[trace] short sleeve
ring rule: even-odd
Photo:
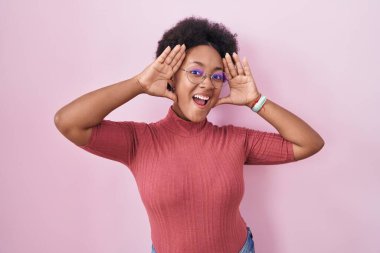
[[[256,164],[266,165],[273,164],[278,164],[291,162],[295,160],[294,155],[293,146],[292,142],[289,141],[282,137],[280,134],[261,131],[251,129],[247,129],[247,133],[246,138],[247,138],[246,155],[247,153],[245,164],[251,165]]]
[[[136,153],[137,146],[136,135],[135,127],[134,126],[135,122],[128,121],[118,122],[103,119],[100,123],[92,128],[91,136],[88,144],[84,145],[77,145],[81,148],[93,154],[112,160],[120,162],[130,167],[130,165]]]

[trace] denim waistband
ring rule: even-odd
[[[247,230],[247,235],[245,243],[242,248],[239,252],[240,253],[255,253],[254,246],[253,236],[250,227],[247,226],[246,228]]]

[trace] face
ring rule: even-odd
[[[190,70],[195,74],[206,73],[210,75],[214,74],[213,78],[218,78],[223,70],[223,64],[222,59],[218,52],[211,46],[207,45],[202,45],[191,48],[186,51],[186,56],[179,70],[174,74],[174,80],[175,92],[177,96],[177,101],[173,105],[173,109],[179,117],[185,120],[195,122],[199,122],[205,119],[208,114],[218,100],[222,87],[215,87],[211,81],[210,76],[206,77],[201,83],[195,84],[188,79],[187,74],[188,73],[180,69]],[[205,97],[207,99],[207,103],[203,106]],[[196,98],[195,95],[200,95],[200,97]]]

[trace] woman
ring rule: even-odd
[[[235,36],[221,24],[211,22],[206,19],[190,17],[181,21],[165,33],[159,42],[155,61],[140,73],[130,79],[93,91],[78,98],[60,109],[55,116],[55,123],[60,132],[72,142],[85,150],[99,156],[121,162],[129,168],[134,176],[151,224],[152,252],[164,253],[179,252],[224,252],[228,253],[247,252],[254,252],[254,243],[251,229],[240,215],[239,206],[244,193],[243,164],[275,164],[286,163],[306,158],[318,152],[324,145],[323,139],[305,122],[260,93],[255,83],[247,59],[241,61],[237,53],[237,42]],[[163,120],[151,124],[129,121],[117,122],[103,119],[112,111],[142,93],[171,99],[173,103]],[[230,104],[249,108],[246,118],[255,112],[276,128],[279,133],[271,133],[235,126],[216,126],[207,120],[207,116],[211,109],[221,104]],[[221,89],[226,82],[230,88],[230,94],[226,97],[220,97]]]

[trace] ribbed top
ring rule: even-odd
[[[135,178],[141,198],[148,214],[151,227],[151,238],[157,253],[213,253],[238,253],[245,243],[247,225],[241,216],[239,208],[244,192],[243,169],[243,164],[272,164],[289,162],[294,160],[292,147],[291,143],[282,138],[279,134],[262,132],[246,128],[231,126],[215,126],[206,119],[201,122],[192,122],[184,120],[177,116],[171,107],[167,115],[160,121],[148,124],[129,121],[119,122],[104,120],[93,129],[89,144],[80,147],[90,152],[103,157],[121,162],[129,167]]]
[[[208,122],[207,118],[200,122],[195,122],[187,121],[181,118],[176,114],[171,106],[168,113],[165,118],[158,122],[158,123],[171,131],[175,134],[186,137],[192,137],[201,133],[205,131],[204,130],[213,125],[209,122]]]

